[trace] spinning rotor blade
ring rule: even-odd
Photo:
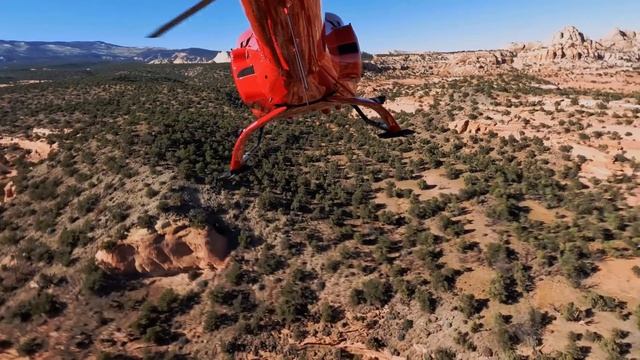
[[[147,37],[151,38],[155,38],[159,37],[165,33],[185,20],[215,1],[216,0],[201,0],[201,1],[175,18],[158,29]]]

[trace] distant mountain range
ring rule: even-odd
[[[12,41],[0,40],[0,67],[26,65],[40,65],[99,62],[133,62],[156,63],[220,63],[229,62],[229,56],[228,52],[196,48],[178,49],[126,47],[98,41],[58,42],[22,41]]]

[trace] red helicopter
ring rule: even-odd
[[[323,20],[320,0],[240,0],[251,26],[239,39],[237,47],[231,51],[231,68],[237,89],[243,102],[250,107],[257,120],[241,132],[233,150],[230,168],[232,175],[242,170],[251,152],[245,153],[245,145],[252,134],[259,129],[258,147],[261,142],[263,127],[268,123],[279,118],[287,118],[318,110],[326,113],[343,105],[351,105],[366,123],[386,131],[380,137],[391,137],[402,136],[411,132],[401,130],[391,113],[382,106],[385,100],[383,96],[369,99],[355,96],[363,69],[361,53],[357,37],[351,25],[345,25],[341,18],[331,13],[326,13]],[[158,37],[213,2],[215,0],[203,0],[148,36]],[[383,122],[370,120],[359,107],[370,108],[378,113]]]

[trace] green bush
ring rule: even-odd
[[[215,311],[213,309],[207,313],[204,324],[204,331],[212,332],[220,330],[221,328],[233,325],[237,321],[236,317],[230,314]]]
[[[383,281],[378,279],[371,279],[364,282],[362,286],[362,292],[365,303],[372,306],[381,307],[387,304],[393,297],[393,288],[391,284],[387,281]]]
[[[18,344],[17,350],[20,355],[25,356],[32,356],[44,349],[44,341],[36,337],[29,337]]]
[[[479,305],[477,300],[473,294],[463,294],[458,297],[459,306],[458,307],[465,317],[470,318],[477,314]]]
[[[416,299],[422,311],[428,314],[433,314],[437,308],[438,302],[434,295],[430,292],[424,289],[419,289],[416,293]]]
[[[439,347],[430,355],[430,359],[437,360],[455,360],[457,357],[457,353],[452,350],[448,348],[440,347]]]
[[[57,316],[64,310],[65,304],[58,300],[55,295],[47,292],[41,291],[33,298],[18,305],[13,312],[12,317],[20,319],[22,321],[28,321],[39,315],[44,315],[50,318]]]
[[[276,312],[280,319],[289,324],[300,322],[309,315],[309,306],[317,300],[317,296],[314,290],[307,285],[308,282],[302,282],[292,278],[287,281],[282,288],[276,308]]]
[[[88,293],[99,296],[103,296],[109,294],[113,288],[113,283],[109,275],[93,261],[90,261],[84,268],[84,273],[83,290]]]
[[[320,308],[320,314],[322,322],[333,324],[337,322],[342,318],[340,308],[339,308],[328,303],[323,303]]]
[[[509,304],[513,302],[515,298],[515,282],[512,276],[509,274],[499,272],[492,280],[490,284],[489,290],[489,294],[492,299],[504,304]]]
[[[268,275],[272,274],[283,269],[286,264],[286,262],[284,258],[270,251],[263,251],[257,263],[257,267],[261,273]]]
[[[100,197],[96,194],[90,194],[78,200],[76,207],[77,211],[80,216],[85,216],[94,211],[98,205],[100,201]]]
[[[569,303],[565,305],[562,309],[562,313],[563,317],[566,321],[577,322],[582,320],[584,316],[584,312],[577,307],[573,302],[569,302]]]

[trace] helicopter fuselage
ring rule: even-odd
[[[278,0],[241,0],[252,28],[241,35],[236,48],[231,51],[232,73],[241,98],[252,110],[258,118],[281,106],[289,106],[308,105],[332,95],[345,96],[354,96],[362,71],[361,53],[357,37],[351,25],[345,25],[337,15],[328,13],[322,18],[319,0],[300,0],[296,1]]]

